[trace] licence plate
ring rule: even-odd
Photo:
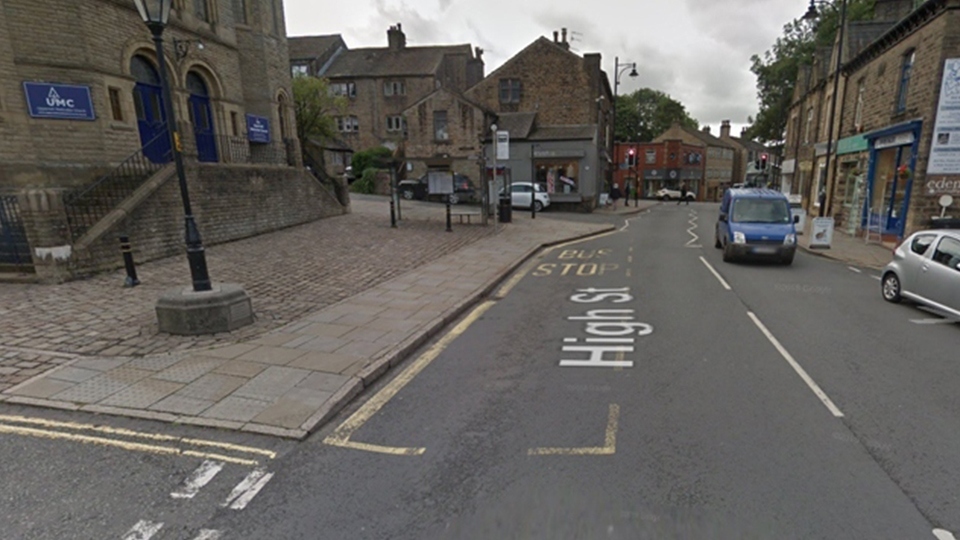
[[[773,247],[764,246],[760,247],[754,247],[752,251],[757,254],[773,254],[777,252],[777,248]]]

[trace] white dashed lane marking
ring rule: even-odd
[[[164,523],[158,523],[142,520],[135,525],[123,536],[122,540],[148,540],[154,536],[158,532],[162,529]]]
[[[181,486],[170,494],[172,498],[183,499],[188,499],[192,498],[221,471],[225,463],[209,460],[205,460],[184,482]]]
[[[234,510],[241,510],[246,507],[249,503],[270,480],[273,476],[273,473],[267,473],[261,469],[256,469],[247,475],[231,492],[221,506],[230,508]]]

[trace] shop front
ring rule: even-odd
[[[862,135],[855,135],[838,141],[836,154],[838,162],[837,177],[833,194],[835,198],[832,208],[839,209],[835,213],[837,231],[841,230],[851,235],[856,235],[861,225],[861,217],[865,203],[867,190],[866,177],[867,165],[869,161],[869,145],[867,139]]]
[[[861,220],[861,227],[872,233],[900,238],[904,235],[910,203],[910,193],[912,188],[921,127],[922,121],[915,121],[893,126],[864,135],[869,145],[869,168],[867,178],[867,194]]]

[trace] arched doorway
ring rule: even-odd
[[[186,86],[190,94],[189,101],[189,113],[191,122],[194,127],[194,132],[198,154],[198,160],[202,162],[218,162],[218,156],[215,132],[208,88],[203,79],[196,73],[192,71],[187,74],[186,81]]]
[[[170,161],[172,157],[171,146],[164,113],[161,81],[158,72],[151,62],[141,55],[136,55],[131,58],[130,69],[136,83],[133,91],[133,95],[141,144],[145,156],[154,163],[164,163]]]
[[[278,94],[278,109],[279,129],[279,133],[281,141],[285,141],[289,138],[287,132],[287,120],[288,108],[286,95],[283,93]]]

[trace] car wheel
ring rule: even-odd
[[[893,272],[889,272],[883,276],[882,283],[882,295],[885,300],[889,302],[896,303],[900,302],[902,298],[901,293],[901,284],[897,275]]]
[[[538,200],[534,202],[534,211],[538,213],[543,211],[543,203]]]
[[[669,201],[670,199],[670,197],[666,195],[662,196],[660,198],[661,201]]]
[[[449,195],[449,201],[451,205],[455,205],[459,203],[460,200],[458,195],[454,193]]]
[[[733,250],[729,244],[725,244],[723,248],[723,262],[731,262],[735,259],[734,255]]]
[[[413,200],[415,195],[413,190],[409,189],[403,189],[401,192],[403,198],[409,200]]]

